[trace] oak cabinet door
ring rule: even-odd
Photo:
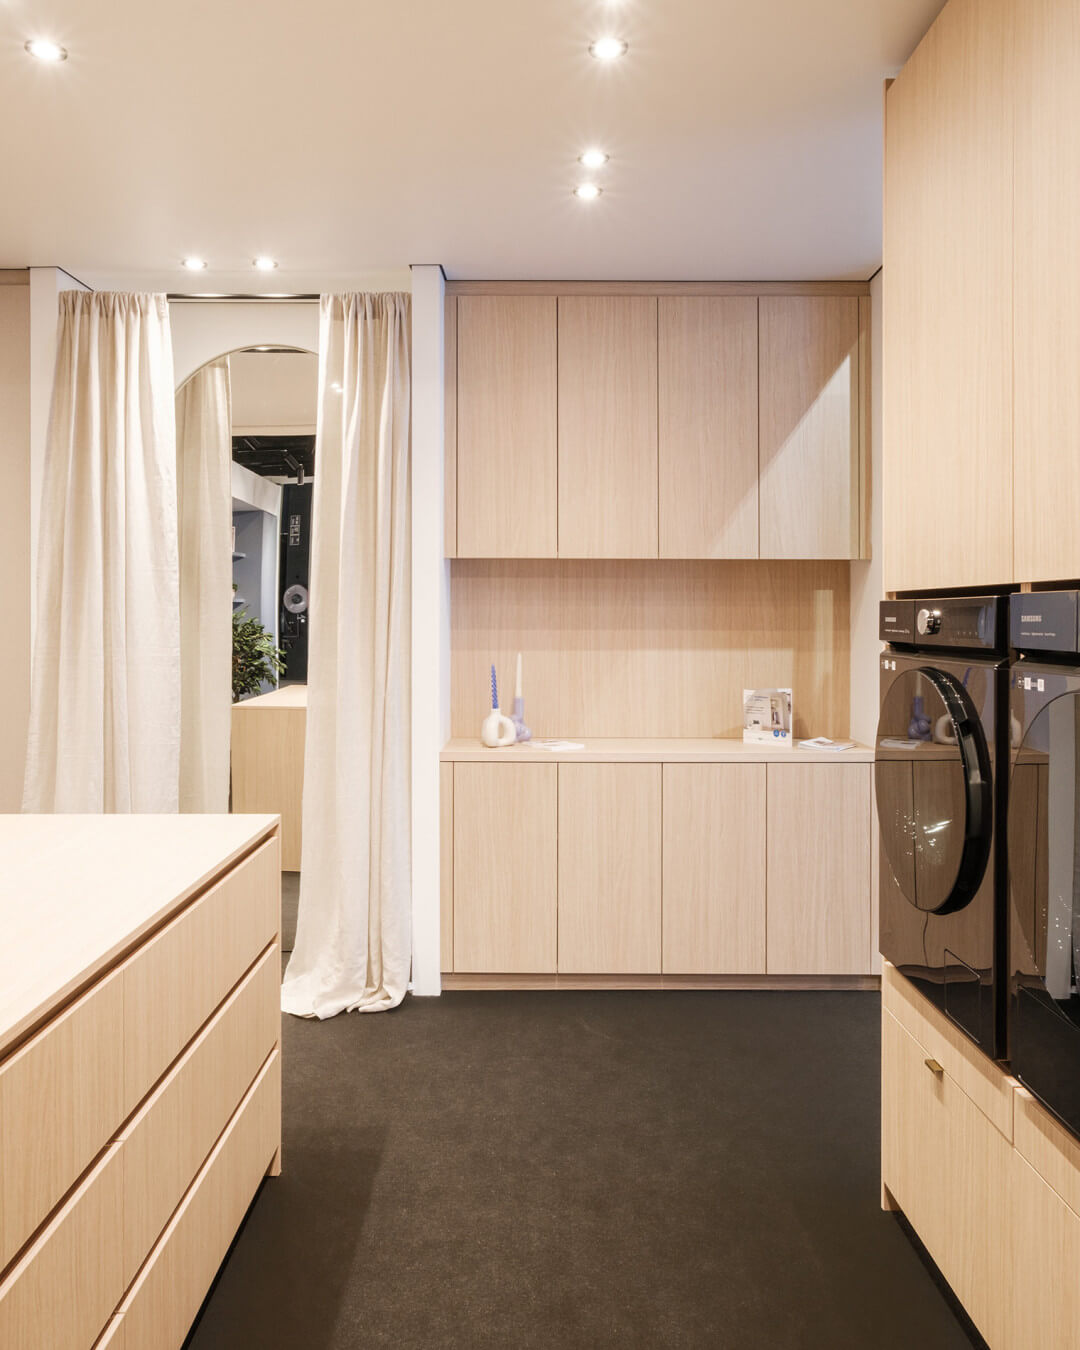
[[[849,558],[859,556],[860,473],[859,406],[859,298],[851,296],[762,296],[760,300],[760,556],[764,558]]]
[[[758,554],[758,302],[756,297],[679,296],[659,299],[659,552],[663,558],[756,558]]]
[[[675,974],[764,974],[766,950],[766,765],[752,764],[666,764],[663,768],[663,972]]]
[[[872,959],[870,848],[871,826],[871,766],[867,764],[768,764],[767,769],[767,970],[769,974],[869,974]]]
[[[457,557],[555,557],[558,551],[557,490],[557,316],[554,296],[458,296],[457,327]]]
[[[560,973],[661,973],[661,764],[560,764],[559,769],[559,882],[558,965]]]
[[[1015,271],[1014,282],[1015,392],[1014,495],[1015,577],[1019,580],[1049,580],[1080,576],[1080,380],[1076,379],[1080,349],[1080,249],[1077,244],[1077,221],[1080,216],[1080,6],[1060,0],[1023,0],[1015,6]]]
[[[553,973],[556,969],[557,801],[558,765],[459,763],[454,765],[453,825],[454,924],[453,969],[465,973]]]
[[[558,302],[558,534],[559,556],[601,558],[654,558],[658,556],[657,457],[657,298],[634,296],[562,296]]]
[[[1013,262],[1012,81],[1014,0],[950,0],[888,91],[886,101],[883,305],[883,533],[884,587],[893,590],[1012,582]],[[1069,276],[1050,272],[1066,303]],[[1049,331],[1039,334],[1040,360],[1052,345]],[[1032,209],[1051,218],[1050,202],[1039,197]],[[1048,480],[1048,498],[1060,490]]]

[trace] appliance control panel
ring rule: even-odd
[[[998,650],[1004,647],[1004,616],[1006,602],[999,596],[939,596],[881,602],[879,612],[879,638],[896,646],[945,647],[956,649]]]
[[[912,600],[881,601],[879,612],[879,637],[883,641],[901,644],[912,643],[915,639],[915,604]]]
[[[1080,648],[1080,592],[1072,590],[1018,593],[1009,598],[1010,643],[1020,651],[1045,651],[1074,655]]]

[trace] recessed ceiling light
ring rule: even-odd
[[[258,256],[253,261],[253,265],[257,270],[264,271],[271,271],[276,269],[278,265],[276,260],[268,256]]]
[[[607,162],[609,158],[608,154],[604,151],[598,148],[591,148],[584,151],[579,157],[579,161],[586,169],[598,169],[603,167]]]
[[[602,189],[594,183],[587,182],[578,185],[574,190],[574,195],[581,200],[588,201],[596,200],[602,194]]]
[[[37,59],[44,62],[51,63],[61,62],[67,59],[67,50],[57,43],[47,38],[36,38],[25,42],[25,50]]]
[[[203,259],[195,256],[185,257],[182,261],[182,265],[186,270],[197,271],[205,270],[207,267],[207,262]]]
[[[626,53],[628,49],[627,42],[619,38],[611,36],[607,36],[595,40],[589,47],[590,54],[598,60],[608,61],[616,59]]]

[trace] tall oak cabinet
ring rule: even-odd
[[[885,586],[891,590],[1051,581],[1080,577],[1080,387],[1075,374],[1080,351],[1080,258],[1076,224],[1080,200],[1080,11],[1073,0],[950,0],[886,95],[884,284],[883,477]]]

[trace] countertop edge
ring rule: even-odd
[[[475,741],[454,738],[440,752],[440,762],[517,763],[671,763],[873,764],[875,756],[871,748],[859,745],[850,750],[838,752],[800,749],[796,746],[786,750],[776,750],[717,739],[715,746],[696,740],[680,745],[677,740],[657,740],[653,746],[646,743],[606,744],[601,740],[585,741],[584,749],[556,751],[516,746],[490,749]]]
[[[78,998],[111,969],[117,966],[153,932],[164,925],[224,873],[267,841],[280,828],[280,816],[261,814],[248,817],[256,824],[251,834],[218,859],[215,863],[105,950],[96,956],[16,1020],[0,1028],[0,1060],[4,1059],[67,1006]]]

